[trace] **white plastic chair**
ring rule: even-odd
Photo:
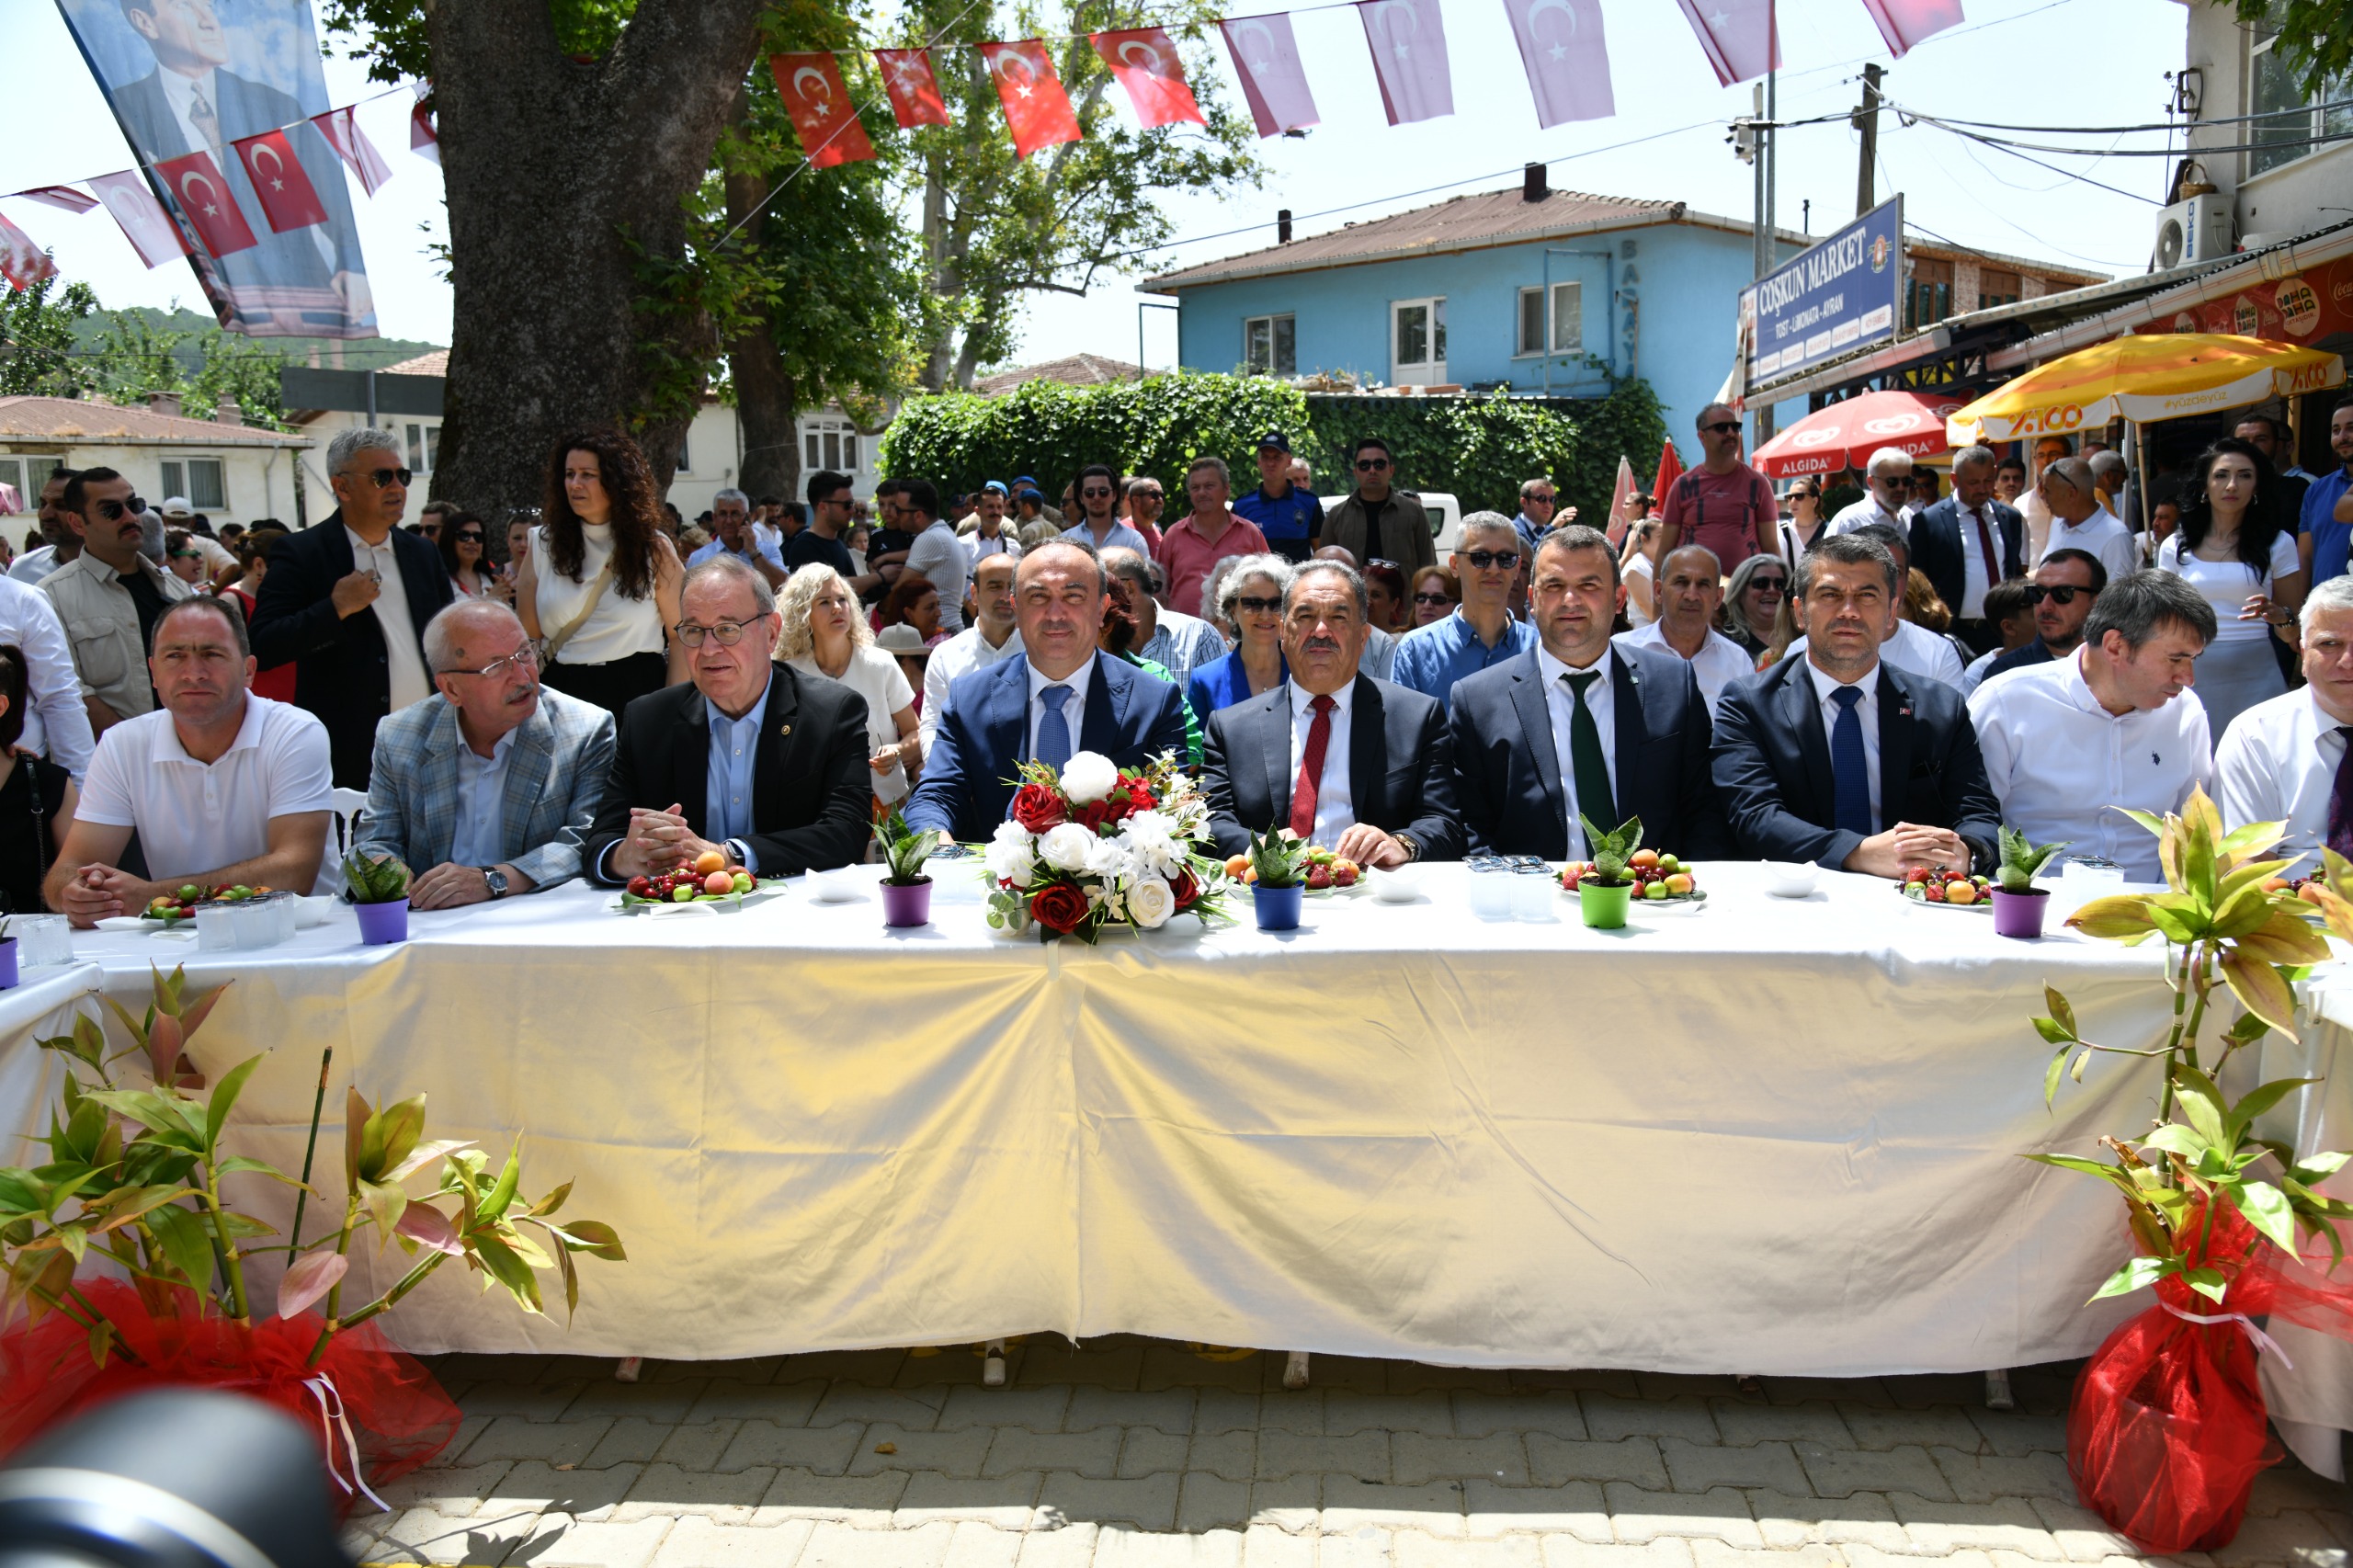
[[[355,838],[357,818],[365,808],[369,797],[366,791],[339,787],[331,790],[331,809],[335,815],[337,838],[336,859],[338,864],[349,854]]]

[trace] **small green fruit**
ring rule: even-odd
[[[1647,885],[1643,890],[1642,895],[1644,899],[1652,901],[1662,901],[1669,895],[1664,881],[1655,881]]]
[[[684,903],[692,901],[699,888],[696,884],[680,885],[674,890],[671,895],[673,902]]]
[[[754,879],[746,873],[738,873],[733,880],[733,891],[739,893],[747,893],[752,891],[755,885]]]

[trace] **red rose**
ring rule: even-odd
[[[1029,833],[1041,834],[1064,823],[1068,818],[1064,801],[1056,790],[1042,785],[1032,783],[1021,787],[1016,794],[1012,807],[1012,818]]]
[[[1069,934],[1085,922],[1090,912],[1089,901],[1083,891],[1069,882],[1054,882],[1032,896],[1029,907],[1031,916],[1042,926],[1059,934]]]
[[[1178,878],[1170,884],[1175,900],[1176,913],[1185,913],[1200,898],[1201,889],[1192,872],[1188,869],[1181,872]]]

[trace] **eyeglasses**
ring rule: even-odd
[[[2029,585],[2023,589],[2023,595],[2029,606],[2039,605],[2047,597],[2063,607],[2071,606],[2078,593],[2088,593],[2093,590],[2077,585],[2066,585],[2051,586]]]
[[[1520,558],[1517,551],[1473,551],[1465,553],[1464,558],[1475,568],[1482,570],[1499,568],[1509,570],[1517,567]]]
[[[460,530],[453,536],[458,542],[484,542],[486,537],[484,533],[479,530]]]
[[[1155,489],[1154,490],[1131,492],[1130,499],[1134,502],[1147,502],[1159,505],[1165,498],[1165,492]]]
[[[1527,494],[1522,496],[1523,504],[1531,504],[1554,505],[1555,496],[1550,494]]]
[[[1237,597],[1234,602],[1237,608],[1246,613],[1258,614],[1279,614],[1282,607],[1281,597],[1265,597],[1245,596]]]
[[[1417,605],[1449,606],[1455,603],[1450,597],[1442,593],[1416,593],[1413,597],[1413,602]]]
[[[134,515],[143,513],[147,508],[147,503],[134,494],[126,501],[100,500],[96,505],[101,516],[108,521],[119,521],[126,514]]]
[[[1354,465],[1357,472],[1371,472],[1387,469],[1391,466],[1390,460],[1386,459],[1359,460]]]
[[[722,646],[732,646],[739,642],[748,628],[746,624],[729,620],[722,620],[708,627],[687,621],[680,622],[673,630],[683,646],[691,649],[701,647],[707,637],[713,639]]]
[[[517,672],[537,667],[538,654],[533,645],[527,642],[515,652],[479,669],[450,668],[437,672],[446,675],[496,678],[511,669]]]
[[[396,483],[405,487],[410,483],[413,476],[409,469],[402,467],[380,469],[367,472],[364,476],[369,478],[380,491]]]
[[[1737,433],[1742,428],[1738,421],[1715,423],[1700,427],[1705,431],[1717,434]]]

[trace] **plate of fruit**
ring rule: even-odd
[[[1907,871],[1898,889],[1904,898],[1927,906],[1966,910],[1976,913],[1990,913],[1991,879],[1941,868],[1915,867]]]
[[[1632,898],[1637,903],[1693,909],[1704,903],[1709,894],[1697,887],[1695,869],[1677,857],[1644,847],[1628,858],[1628,871],[1636,880]],[[1596,872],[1592,861],[1571,861],[1564,866],[1558,879],[1563,894],[1575,894],[1582,879]]]
[[[1302,882],[1308,895],[1328,895],[1354,892],[1365,886],[1362,866],[1356,861],[1336,856],[1333,851],[1319,846],[1307,849],[1301,862]],[[1238,854],[1229,858],[1223,869],[1229,880],[1245,887],[1255,883],[1257,877],[1248,854]]]
[[[232,885],[206,886],[188,882],[151,901],[137,918],[150,929],[169,929],[193,918],[199,907],[208,904],[240,903],[269,896],[273,890],[267,886]]]
[[[2290,878],[2271,878],[2265,882],[2265,890],[2269,892],[2291,894],[2307,903],[2317,906],[2321,901],[2320,895],[2326,883],[2317,876],[2307,875]]]
[[[687,864],[663,872],[633,878],[626,886],[616,908],[626,914],[661,913],[675,909],[691,908],[727,914],[740,909],[747,896],[761,891],[759,881],[744,866],[731,862],[722,852],[711,849]]]

